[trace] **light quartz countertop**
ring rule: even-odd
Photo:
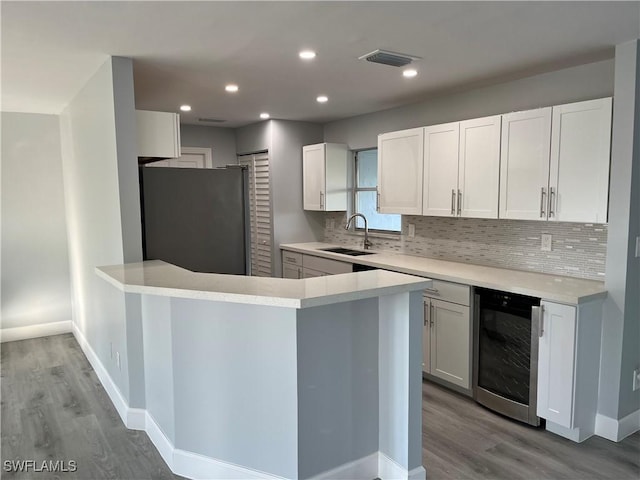
[[[319,242],[282,244],[281,249],[304,254],[310,254],[330,259],[353,263],[436,279],[537,297],[546,300],[572,305],[576,305],[596,299],[605,297],[607,293],[602,282],[559,276],[440,260],[392,252],[375,252],[369,255],[353,256],[323,251],[324,248],[344,246]]]
[[[290,279],[202,273],[193,272],[159,260],[119,265],[96,267],[96,274],[124,292],[182,298],[198,299],[237,303],[295,308],[304,308],[356,300],[429,288],[433,282],[429,279],[388,271],[378,270],[304,279]]]

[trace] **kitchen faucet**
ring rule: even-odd
[[[365,228],[364,239],[364,249],[370,249],[373,245],[370,241],[368,237],[368,225],[366,217],[362,214],[360,213],[356,213],[352,215],[351,215],[347,221],[345,228],[347,230],[350,228],[352,220],[356,217],[361,217],[364,221]]]

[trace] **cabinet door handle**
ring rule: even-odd
[[[296,258],[290,257],[285,256],[285,260],[292,263],[296,263]]]
[[[537,317],[538,323],[538,335],[540,338],[543,337],[544,331],[544,318],[543,305],[539,305],[541,306],[533,306],[532,309],[532,317]]]
[[[324,194],[321,190],[320,195],[320,209],[324,209]]]
[[[458,202],[457,211],[459,217],[461,215],[462,197],[462,192],[459,188],[458,193]]]
[[[554,217],[555,215],[555,199],[556,193],[554,187],[550,187],[549,190],[549,205],[548,209],[549,213],[549,217]]]
[[[433,304],[431,302],[430,307],[430,315],[429,313],[430,327],[432,328],[434,324],[433,308]]]
[[[425,327],[427,326],[428,322],[428,309],[427,307],[428,303],[429,302],[425,301],[423,303],[423,323]]]
[[[452,189],[451,206],[451,215],[455,215],[455,204],[456,196],[455,189]]]
[[[302,277],[302,273],[301,268],[298,268],[298,279],[301,279]]]
[[[435,288],[426,288],[423,290],[432,294],[439,294],[439,290]]]
[[[376,211],[379,212],[380,210],[380,193],[377,186],[376,189]]]
[[[544,218],[545,214],[545,202],[546,192],[544,187],[541,187],[541,191],[540,210],[540,218]]]

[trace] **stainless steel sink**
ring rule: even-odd
[[[374,252],[363,251],[357,250],[341,247],[333,247],[329,248],[320,249],[320,250],[329,252],[342,254],[352,256],[359,256],[373,254]]]

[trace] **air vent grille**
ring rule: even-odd
[[[412,63],[412,61],[420,59],[421,58],[411,55],[388,51],[379,49],[359,57],[360,60],[364,59],[370,62],[397,67],[401,67]]]
[[[200,122],[217,123],[223,123],[227,121],[223,119],[205,118],[198,118],[199,123]]]

